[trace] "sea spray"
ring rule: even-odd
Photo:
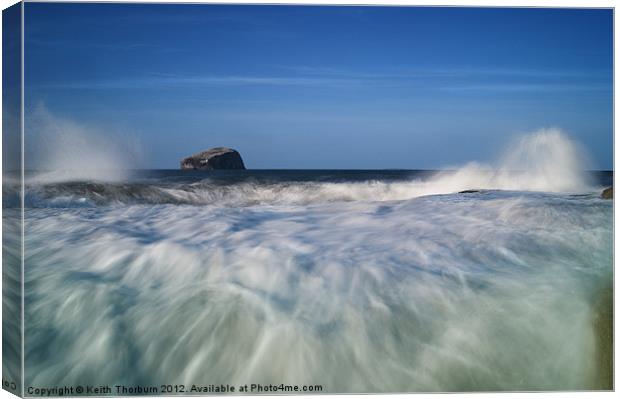
[[[558,128],[550,128],[517,137],[504,151],[501,157],[494,164],[486,165],[472,162],[462,167],[458,168],[456,172],[443,172],[435,179],[428,183],[428,194],[434,194],[456,192],[468,189],[488,189],[557,192],[581,192],[593,189],[592,180],[586,171],[590,164],[589,157],[583,148]]]
[[[29,181],[33,183],[44,183],[79,180],[120,181],[126,179],[129,175],[128,170],[140,167],[143,156],[140,143],[128,134],[122,137],[114,132],[102,130],[60,117],[52,113],[43,105],[39,105],[29,112],[25,124],[26,133],[25,138],[26,143],[25,166],[26,170],[43,171],[37,174],[31,174]]]
[[[590,169],[591,162],[587,153],[582,146],[557,128],[540,129],[532,134],[518,137],[509,147],[502,156],[499,170],[505,174],[501,179],[509,179],[509,182],[500,181],[497,188],[517,189],[533,191],[574,192],[581,192],[592,186],[592,181],[586,171]]]

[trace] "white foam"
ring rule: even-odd
[[[481,199],[459,196],[436,196],[398,202],[354,202],[306,206],[204,207],[167,205],[99,208],[92,210],[27,210],[27,255],[27,382],[32,385],[67,384],[158,384],[165,380],[188,385],[204,382],[239,384],[254,383],[323,384],[327,392],[387,392],[391,391],[587,389],[598,376],[596,334],[591,320],[599,286],[612,277],[612,204],[596,198],[582,199],[559,195],[495,193]]]

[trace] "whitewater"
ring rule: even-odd
[[[442,171],[234,171],[209,172],[145,171],[93,177],[73,177],[66,171],[28,174],[25,201],[25,386],[94,385],[149,386],[163,384],[268,384],[323,385],[323,392],[402,392],[611,389],[612,364],[613,202],[599,198],[602,188],[611,184],[611,175],[586,172],[587,157],[576,142],[554,128],[523,136],[511,145],[495,164],[472,163]],[[19,205],[19,192],[10,190],[11,178],[4,176],[5,236],[12,209]],[[18,266],[5,256],[5,278],[17,279]],[[16,236],[3,241],[10,254]]]

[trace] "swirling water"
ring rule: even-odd
[[[258,384],[322,384],[325,392],[384,392],[611,389],[613,242],[613,202],[599,198],[602,187],[611,183],[611,174],[578,174],[567,148],[550,141],[562,154],[544,152],[545,163],[535,159],[535,168],[518,169],[522,158],[531,161],[531,139],[509,157],[508,168],[492,169],[474,164],[449,172],[393,171],[236,171],[207,172],[145,171],[114,181],[28,176],[25,201],[25,386],[41,387],[65,385]],[[18,196],[5,189],[4,204],[16,205]],[[548,146],[549,135],[534,138]]]
[[[379,172],[254,172],[224,173],[213,179],[198,173],[152,172],[131,183],[74,182],[30,186],[25,221],[25,288],[26,386],[105,384],[144,385],[165,383],[182,384],[322,384],[326,392],[372,392],[570,389],[608,388],[603,377],[610,371],[602,353],[611,349],[599,316],[609,313],[612,275],[612,202],[600,199],[597,187],[578,193],[499,190],[417,196],[436,178],[417,172]]]

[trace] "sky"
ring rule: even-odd
[[[26,115],[45,114],[47,119],[69,125],[135,150],[136,167],[176,169],[183,157],[211,147],[226,146],[239,150],[248,168],[339,169],[441,169],[470,161],[491,162],[502,147],[519,135],[542,128],[559,127],[586,148],[596,169],[613,169],[612,81],[613,71],[612,10],[602,9],[263,6],[163,4],[63,4],[25,3],[25,93]],[[34,128],[46,129],[26,120],[26,134],[35,137]]]

